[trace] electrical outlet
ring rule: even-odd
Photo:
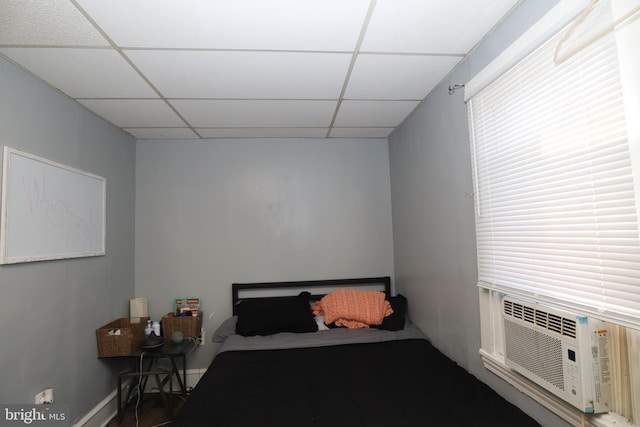
[[[53,387],[47,387],[40,392],[35,395],[35,404],[49,404],[53,403]]]

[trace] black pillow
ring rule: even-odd
[[[384,317],[382,324],[374,327],[381,329],[395,331],[404,329],[407,305],[407,299],[403,295],[399,294],[388,299],[394,312],[391,315]]]
[[[319,329],[310,308],[308,292],[304,292],[297,296],[289,297],[260,298],[243,300],[237,307],[237,314],[236,333],[243,336],[264,335],[270,335],[281,332],[315,332]]]

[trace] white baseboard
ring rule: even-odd
[[[111,393],[86,414],[76,422],[72,424],[72,427],[105,427],[117,414],[117,389],[114,389]],[[188,369],[186,372],[186,384],[187,388],[193,388],[197,383],[207,369]],[[178,389],[178,386],[174,379],[174,391]]]
[[[117,413],[117,389],[114,389],[109,395],[78,421],[72,424],[72,427],[103,427],[107,425],[111,419],[115,417]]]

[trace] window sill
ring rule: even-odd
[[[602,414],[584,414],[545,390],[521,376],[505,366],[504,360],[485,351],[480,348],[480,353],[484,367],[513,386],[518,390],[531,398],[552,412],[571,425],[579,426],[598,427],[634,427],[627,419],[614,413]]]

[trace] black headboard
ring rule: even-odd
[[[296,295],[303,291],[307,291],[313,294],[311,298],[316,300],[333,290],[344,288],[357,288],[383,291],[389,298],[391,295],[391,284],[390,277],[359,278],[323,280],[276,282],[248,283],[232,283],[232,303],[233,313],[235,316],[237,305],[244,299],[282,296],[289,295]]]

